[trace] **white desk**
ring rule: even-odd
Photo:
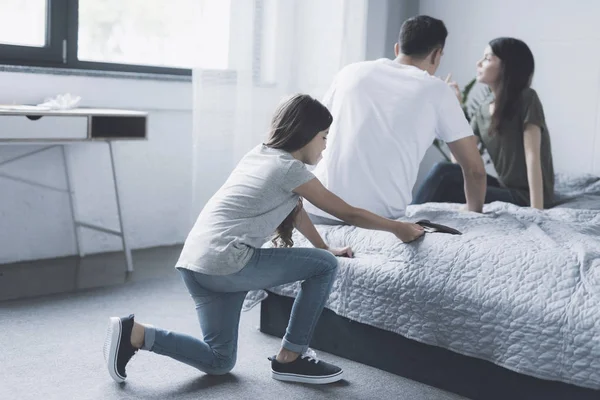
[[[0,108],[0,144],[48,144],[43,147],[10,159],[0,162],[0,167],[21,159],[32,156],[57,146],[61,147],[63,162],[67,185],[67,189],[41,184],[34,181],[13,176],[0,171],[0,178],[9,179],[48,190],[63,192],[68,194],[74,230],[75,244],[80,257],[84,257],[79,238],[79,228],[83,227],[121,237],[128,271],[133,271],[131,252],[127,242],[122,215],[119,186],[115,164],[112,142],[116,140],[147,140],[147,113],[137,111],[81,108],[61,111],[33,110],[10,110]],[[66,151],[66,146],[70,143],[92,141],[106,142],[109,149],[120,231],[78,221],[76,206]]]

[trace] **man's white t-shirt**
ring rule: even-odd
[[[390,59],[381,59],[348,65],[339,72],[323,101],[334,117],[327,140],[327,146],[322,159],[313,172],[325,187],[353,206],[363,208],[384,217],[396,219],[404,215],[404,211],[412,199],[412,189],[416,180],[420,162],[436,137],[446,142],[451,142],[474,135],[452,90],[444,81],[414,66],[403,65]],[[304,207],[311,214],[332,219],[337,219],[307,202]]]

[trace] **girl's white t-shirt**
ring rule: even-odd
[[[288,152],[259,145],[243,157],[225,183],[207,203],[201,212],[186,240],[176,267],[183,268],[210,275],[227,275],[237,272],[243,268],[253,255],[254,249],[262,247],[274,234],[276,229],[297,205],[299,196],[292,191],[299,186],[315,178],[302,162],[296,159]]]

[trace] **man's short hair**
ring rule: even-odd
[[[399,34],[398,43],[402,54],[419,58],[425,57],[436,48],[443,48],[448,32],[443,21],[424,15],[411,17],[403,23]]]

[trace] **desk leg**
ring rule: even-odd
[[[132,260],[131,251],[128,245],[125,232],[120,201],[119,189],[118,184],[116,171],[114,159],[114,155],[112,141],[108,141],[109,146],[111,163],[115,193],[118,215],[119,219],[120,229],[124,253],[126,258],[127,272],[133,272],[133,265]]]
[[[82,259],[84,255],[81,247],[79,239],[79,228],[77,224],[77,213],[74,192],[72,188],[73,187],[67,159],[65,145],[61,145],[61,150],[63,159],[63,163],[66,181],[68,194],[69,204],[72,217],[74,232],[75,241],[77,252]]]

